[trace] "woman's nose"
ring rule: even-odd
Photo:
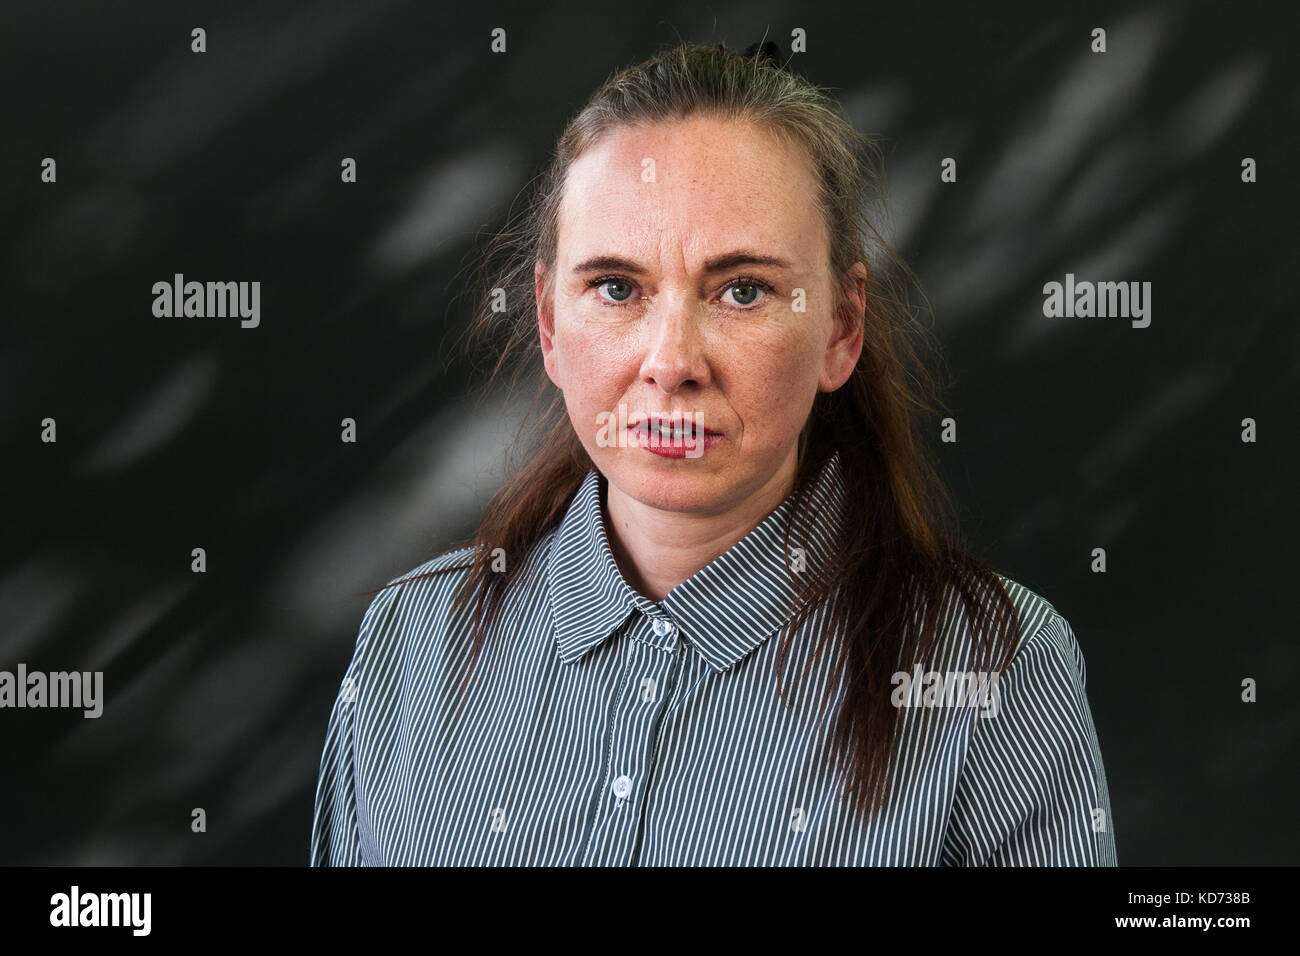
[[[708,379],[708,361],[699,324],[702,307],[692,299],[685,296],[664,296],[646,314],[647,341],[642,370],[644,379],[653,382],[666,392],[672,392],[687,384],[703,385]]]

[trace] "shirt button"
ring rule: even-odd
[[[631,791],[632,787],[632,781],[627,775],[621,775],[612,782],[611,788],[616,797],[621,800],[627,798]]]
[[[674,623],[668,620],[657,618],[652,623],[653,630],[656,636],[661,637],[670,636],[676,631],[676,627]]]

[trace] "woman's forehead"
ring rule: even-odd
[[[641,186],[663,186],[688,189],[733,191],[739,186],[777,188],[782,185],[806,185],[812,176],[807,158],[797,146],[754,122],[699,116],[678,120],[616,128],[604,134],[571,163],[567,181],[576,187],[566,193],[578,193],[577,185],[640,190]]]
[[[695,118],[684,121],[626,128],[609,133],[571,164],[559,210],[559,257],[580,258],[605,251],[611,243],[648,250],[666,242],[697,248],[704,256],[721,247],[773,245],[772,254],[806,252],[810,243],[825,241],[812,174],[796,148],[754,124]]]

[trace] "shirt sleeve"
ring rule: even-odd
[[[358,815],[358,805],[361,795],[356,778],[356,727],[359,709],[372,696],[364,685],[370,658],[378,651],[371,639],[372,634],[383,629],[396,606],[395,600],[398,588],[389,587],[381,591],[372,601],[363,616],[352,658],[342,680],[330,714],[318,775],[310,847],[310,866],[349,866],[368,865],[362,851],[365,843]]]
[[[356,807],[353,752],[353,709],[356,693],[356,679],[351,666],[341,685],[330,715],[317,782],[310,852],[311,866],[335,866],[362,865]]]
[[[944,853],[945,863],[970,866],[1117,866],[1109,795],[1095,727],[1085,693],[1086,668],[1070,624],[1054,610],[1046,622],[1022,646],[996,682],[996,710],[979,715],[957,786]]]

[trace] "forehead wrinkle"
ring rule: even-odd
[[[802,233],[800,217],[789,217],[781,207],[756,212],[749,198],[742,198],[734,204],[749,203],[750,208],[736,209],[733,214],[711,207],[705,210],[692,203],[663,202],[663,192],[619,208],[619,202],[590,203],[582,207],[581,220],[583,231],[580,242],[573,242],[572,215],[567,218],[571,226],[564,239],[575,248],[571,258],[575,262],[600,254],[617,255],[651,266],[657,263],[672,264],[682,271],[702,270],[704,261],[728,251],[742,249],[784,258],[794,263],[797,272],[804,260],[801,241],[782,241],[787,235],[797,239]],[[778,228],[754,229],[753,222],[770,218],[776,220]]]

